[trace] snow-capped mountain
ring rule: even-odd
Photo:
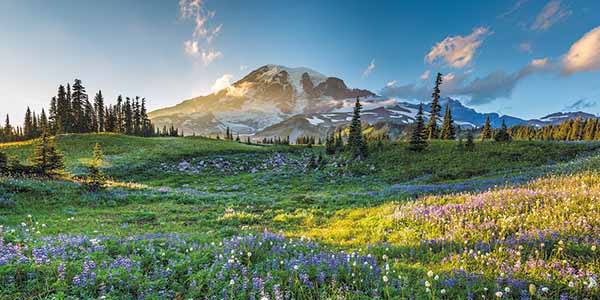
[[[185,134],[214,135],[223,134],[228,126],[234,133],[262,137],[289,136],[292,140],[301,135],[323,136],[334,128],[347,125],[350,121],[356,97],[360,97],[363,108],[361,119],[370,124],[387,124],[398,128],[413,123],[418,109],[418,104],[400,101],[392,98],[381,97],[367,90],[348,88],[342,79],[327,76],[307,68],[293,68],[277,65],[265,65],[253,71],[229,87],[212,94],[187,100],[175,106],[154,111],[149,114],[154,124],[160,127],[172,125],[183,130]],[[539,119],[528,120],[495,113],[480,113],[473,109],[463,105],[460,101],[447,97],[440,100],[442,106],[450,106],[455,123],[463,128],[481,127],[488,116],[493,127],[500,127],[503,120],[508,126],[521,125],[541,126],[551,124],[557,124],[570,119],[596,117],[585,112],[554,113]],[[429,103],[423,103],[426,120],[429,110]]]
[[[236,133],[245,134],[252,134],[259,130],[283,121],[294,115],[332,111],[342,100],[356,97],[367,98],[376,96],[371,91],[356,89],[349,89],[341,79],[333,77],[328,77],[308,68],[292,68],[276,65],[266,65],[253,71],[229,87],[212,94],[187,100],[175,106],[151,112],[149,116],[158,127],[173,125],[188,134],[194,133],[203,135],[222,134],[228,126]]]
[[[575,119],[580,118],[582,119],[595,118],[596,116],[592,114],[580,111],[576,112],[559,112],[550,114],[543,117],[539,119],[531,120],[530,119],[530,123],[538,126],[543,125],[547,125],[551,124],[556,125],[562,123],[566,121]]]

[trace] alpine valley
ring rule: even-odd
[[[390,134],[397,135],[408,125],[413,123],[419,105],[417,100],[410,101],[380,96],[372,91],[347,87],[343,80],[339,78],[326,76],[316,71],[303,67],[292,68],[279,65],[265,65],[253,71],[230,86],[215,93],[186,100],[174,106],[157,110],[148,114],[156,127],[173,126],[180,129],[187,135],[205,135],[212,136],[222,134],[229,128],[233,133],[260,138],[264,137],[287,136],[293,140],[300,136],[310,136],[321,137],[332,130],[346,125],[352,120],[352,111],[355,99],[359,96],[363,105],[362,121],[376,127],[385,127]],[[596,117],[591,114],[579,111],[575,112],[558,112],[536,119],[528,120],[496,113],[481,113],[464,105],[456,99],[447,97],[440,100],[442,106],[450,105],[455,123],[462,128],[481,127],[488,116],[493,127],[499,127],[503,120],[509,126],[522,125],[542,126],[552,124],[559,124],[570,119]],[[424,111],[428,111],[428,99],[423,99]]]

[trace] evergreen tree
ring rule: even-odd
[[[409,145],[409,149],[415,151],[420,151],[424,150],[427,146],[427,141],[424,133],[425,129],[424,126],[423,111],[422,104],[420,104],[418,112],[416,116],[413,131],[410,138]]]
[[[434,90],[432,94],[432,98],[429,122],[427,126],[427,139],[435,139],[439,138],[439,131],[437,123],[438,118],[440,117],[441,107],[439,103],[440,97],[440,87],[443,81],[441,73],[437,73]]]
[[[331,155],[335,154],[336,151],[335,146],[335,136],[334,132],[330,132],[332,133],[327,134],[326,140],[325,147],[326,154]]]
[[[362,106],[358,97],[357,97],[356,101],[352,120],[350,126],[349,134],[348,139],[348,147],[352,158],[363,158],[367,157],[368,153],[365,146],[366,142],[363,137],[362,130],[362,126],[360,116]]]
[[[36,144],[34,150],[33,155],[30,160],[31,160],[33,169],[39,174],[43,176],[54,176],[58,174],[63,170],[64,166],[63,160],[63,156],[56,148],[52,139],[49,139],[45,133],[44,133],[39,143]]]
[[[482,129],[481,135],[481,139],[482,141],[493,138],[492,137],[492,130],[491,125],[490,118],[491,117],[487,116],[486,117],[485,123]]]
[[[44,109],[43,108],[40,117],[39,125],[39,129],[38,131],[43,134],[44,132],[48,132],[50,128],[47,116]]]
[[[494,137],[495,141],[501,142],[505,142],[510,141],[511,138],[508,132],[506,124],[504,120],[502,120],[502,124],[501,127],[495,135]]]
[[[455,131],[454,122],[452,118],[451,111],[449,104],[446,104],[446,108],[442,126],[441,133],[441,138],[447,140],[454,140],[456,137]]]
[[[87,131],[88,126],[90,125],[86,119],[86,112],[87,104],[89,103],[85,88],[82,84],[81,79],[75,79],[72,88],[71,101],[71,105],[73,126],[74,132],[78,133],[82,133]]]
[[[57,123],[58,119],[57,106],[57,101],[56,97],[52,97],[50,105],[48,123],[48,130],[51,135],[55,135],[57,132]]]
[[[340,129],[339,128],[337,137],[335,140],[335,151],[336,153],[340,153],[344,151],[344,143],[342,135],[342,130]]]
[[[98,126],[94,130],[98,132],[104,132],[106,123],[105,116],[105,110],[104,99],[101,91],[102,90],[98,91],[94,98],[94,108],[96,115],[97,122]]]
[[[473,133],[471,129],[467,130],[467,133],[465,145],[465,150],[469,151],[473,151],[475,147]]]
[[[26,139],[31,139],[34,137],[33,130],[34,132],[33,125],[32,114],[30,109],[28,106],[26,112],[24,119],[24,125],[23,130],[24,128],[24,134]]]
[[[8,114],[7,113],[5,120],[4,133],[5,141],[13,141],[13,129],[10,123],[10,119]]]
[[[8,158],[6,154],[2,152],[0,152],[0,175],[4,175],[9,173],[8,162]]]
[[[106,179],[104,175],[101,170],[101,167],[103,163],[103,155],[101,145],[97,142],[93,150],[93,157],[92,161],[88,165],[88,176],[84,185],[87,190],[93,192],[99,191],[104,187],[106,183]]]

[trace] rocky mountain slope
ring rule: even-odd
[[[375,93],[365,90],[348,88],[340,78],[328,77],[307,68],[292,68],[276,65],[266,65],[251,72],[231,86],[216,93],[187,100],[175,106],[151,112],[149,116],[157,126],[174,126],[183,130],[187,135],[192,133],[204,135],[222,134],[228,126],[235,132],[242,134],[252,134],[260,130],[285,120],[293,115],[325,112],[334,109],[340,100],[359,97],[365,98],[374,97]]]
[[[396,126],[403,126],[413,123],[419,105],[379,96],[368,90],[348,88],[342,79],[329,77],[308,68],[293,68],[277,65],[265,65],[253,71],[229,87],[215,93],[187,100],[175,106],[153,111],[149,115],[153,122],[159,127],[172,125],[183,130],[185,134],[210,135],[223,134],[228,126],[234,132],[243,135],[254,135],[258,138],[280,136],[289,136],[292,140],[301,135],[322,136],[339,126],[344,126],[350,122],[355,98],[360,97],[363,104],[362,120],[370,124],[385,123]],[[539,119],[528,120],[495,113],[481,113],[463,105],[460,101],[450,98],[443,98],[441,104],[450,106],[456,124],[464,128],[481,127],[489,116],[493,127],[499,127],[504,120],[508,126],[529,124],[535,126],[557,124],[569,119],[595,117],[583,112],[554,113]],[[429,108],[428,103],[424,103],[425,117]]]

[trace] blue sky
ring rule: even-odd
[[[556,111],[581,109],[595,113],[600,113],[600,28],[600,2],[592,0],[428,1],[270,1],[164,0],[128,1],[48,1],[0,0],[0,114],[10,113],[18,121],[27,105],[39,111],[47,103],[59,84],[81,78],[91,95],[99,89],[112,101],[118,94],[147,97],[152,109],[175,104],[184,99],[209,93],[214,87],[233,82],[253,69],[265,64],[309,67],[326,75],[340,77],[351,87],[365,88],[390,97],[427,100],[433,75],[442,71],[446,80],[444,92],[484,112],[494,111],[529,118]]]

